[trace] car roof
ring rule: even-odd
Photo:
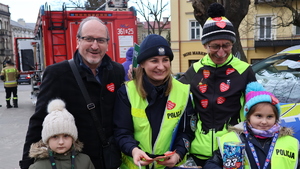
[[[297,46],[293,46],[285,49],[278,53],[278,54],[283,53],[296,53],[300,54],[300,45],[295,45]]]

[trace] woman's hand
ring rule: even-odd
[[[157,161],[158,164],[166,166],[170,168],[174,167],[180,160],[180,158],[179,154],[175,153],[175,154],[171,156],[168,158],[167,158],[162,161]],[[171,152],[167,152],[165,153],[169,153]]]
[[[145,152],[140,149],[136,147],[132,150],[133,163],[134,161],[135,165],[140,166],[138,165],[144,166],[148,165],[153,162],[153,159],[148,156]]]

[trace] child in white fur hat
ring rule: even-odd
[[[48,110],[49,114],[45,118],[43,123],[42,136],[42,140],[38,142],[31,145],[29,156],[32,158],[35,158],[35,162],[28,169],[76,169],[95,169],[90,159],[86,154],[80,153],[83,146],[83,144],[77,140],[78,135],[77,130],[73,116],[65,109],[65,104],[61,99],[56,99],[51,101],[48,105]]]

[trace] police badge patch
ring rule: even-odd
[[[196,131],[196,129],[197,117],[195,114],[191,116],[190,123],[191,130],[194,132]]]
[[[158,55],[163,56],[165,55],[165,49],[163,47],[159,47],[158,50]]]
[[[185,147],[187,150],[188,152],[190,149],[190,143],[187,139],[183,138],[183,140]]]

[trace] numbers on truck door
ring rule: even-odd
[[[132,28],[118,28],[117,31],[118,35],[133,35],[134,33],[134,29]]]

